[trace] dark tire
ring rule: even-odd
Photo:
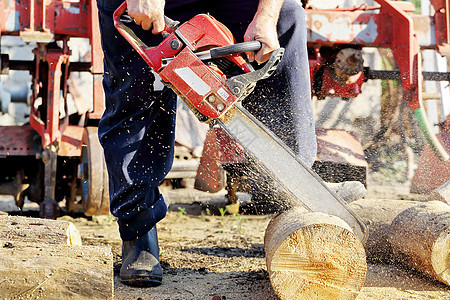
[[[82,194],[82,202],[83,210],[86,216],[101,215],[105,215],[109,214],[109,199],[108,176],[102,147],[98,139],[98,127],[87,127],[84,132],[82,142],[82,152],[80,160],[80,172],[79,176],[81,180]]]

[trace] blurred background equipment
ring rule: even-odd
[[[326,180],[332,182],[358,180],[367,185],[368,168],[381,172],[386,165],[400,173],[400,180],[411,182],[411,192],[428,192],[448,181],[450,174],[448,151],[450,146],[449,128],[450,100],[447,58],[450,52],[449,0],[422,1],[421,15],[411,1],[302,1],[306,8],[308,29],[308,45],[312,91],[316,117],[318,153],[313,169]],[[0,155],[3,167],[0,173],[0,193],[13,195],[17,206],[22,207],[25,198],[40,204],[42,217],[56,217],[60,202],[65,201],[68,211],[83,210],[86,215],[108,214],[108,184],[101,149],[96,136],[97,125],[103,111],[102,62],[96,5],[95,1],[48,1],[44,3],[28,0],[24,1],[5,1],[0,10],[1,82],[0,86],[1,122]],[[234,202],[238,191],[246,191],[247,176],[240,166],[246,162],[238,147],[224,147],[229,141],[219,132],[208,132],[207,127],[198,124],[194,117],[180,104],[177,130],[175,163],[165,183],[173,187],[192,185],[204,190],[220,191],[227,185],[228,199]]]

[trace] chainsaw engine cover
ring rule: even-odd
[[[187,106],[194,106],[199,113],[208,118],[219,118],[224,115],[229,108],[238,100],[238,97],[234,96],[226,85],[226,76],[220,74],[217,70],[210,67],[203,62],[189,49],[185,48],[174,58],[172,62],[165,67],[159,74],[163,81],[170,82],[170,87],[180,95],[183,100],[189,99]]]

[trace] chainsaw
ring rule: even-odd
[[[140,55],[155,73],[159,75],[164,85],[172,89],[195,115],[202,122],[208,123],[212,126],[220,126],[244,148],[246,153],[264,170],[286,195],[291,205],[300,205],[311,211],[321,212],[337,216],[346,221],[361,241],[365,241],[367,234],[367,228],[359,216],[334,192],[330,190],[319,176],[300,160],[298,156],[273,133],[243,107],[242,100],[251,93],[257,82],[270,76],[276,69],[283,56],[284,49],[280,48],[272,52],[271,57],[261,68],[255,70],[242,53],[253,51],[258,51],[262,44],[258,41],[236,43],[228,28],[208,14],[199,14],[182,24],[165,17],[165,28],[163,32],[163,41],[155,47],[147,47],[120,18],[126,13],[127,5],[125,1],[115,12],[113,17],[115,26],[120,33]]]

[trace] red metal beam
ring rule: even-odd
[[[440,53],[444,54],[448,56],[450,55],[450,10],[449,12],[450,6],[450,0],[430,0],[431,4],[432,4],[435,11],[436,12],[434,17],[435,19],[436,27],[440,29],[436,31],[436,43],[438,47]]]
[[[42,121],[42,116],[39,115],[40,112],[34,108],[34,101],[38,98],[40,81],[38,75],[36,77],[34,85],[37,86],[33,94],[33,102],[31,106],[30,123],[35,130],[41,135],[42,141],[42,147],[45,148],[61,138],[63,129],[67,124],[62,124],[65,126],[60,126],[60,99],[61,87],[62,65],[68,63],[69,59],[68,49],[49,49],[43,52],[37,61],[37,66],[36,70],[39,70],[39,64],[45,61],[48,63],[48,74],[45,80],[44,85],[47,89],[45,93],[47,97],[43,100],[46,104],[46,119]]]
[[[308,43],[313,44],[329,45],[332,46],[337,44],[348,45],[358,45],[366,47],[390,47],[394,41],[394,34],[392,20],[389,14],[371,12],[359,11],[321,10],[307,10]],[[435,22],[433,17],[411,14],[410,16],[413,21],[414,31],[419,41],[421,49],[436,49],[435,26]]]
[[[9,6],[0,6],[0,32],[15,35],[19,34],[25,41],[44,42],[48,42],[54,39],[56,35],[83,37],[87,38],[90,37],[89,33],[91,22],[86,22],[91,18],[98,19],[95,0],[93,1],[83,0],[79,2],[40,0],[22,0],[18,1],[11,1]],[[91,5],[93,5],[95,11],[91,13]],[[20,24],[15,24],[18,19]]]

